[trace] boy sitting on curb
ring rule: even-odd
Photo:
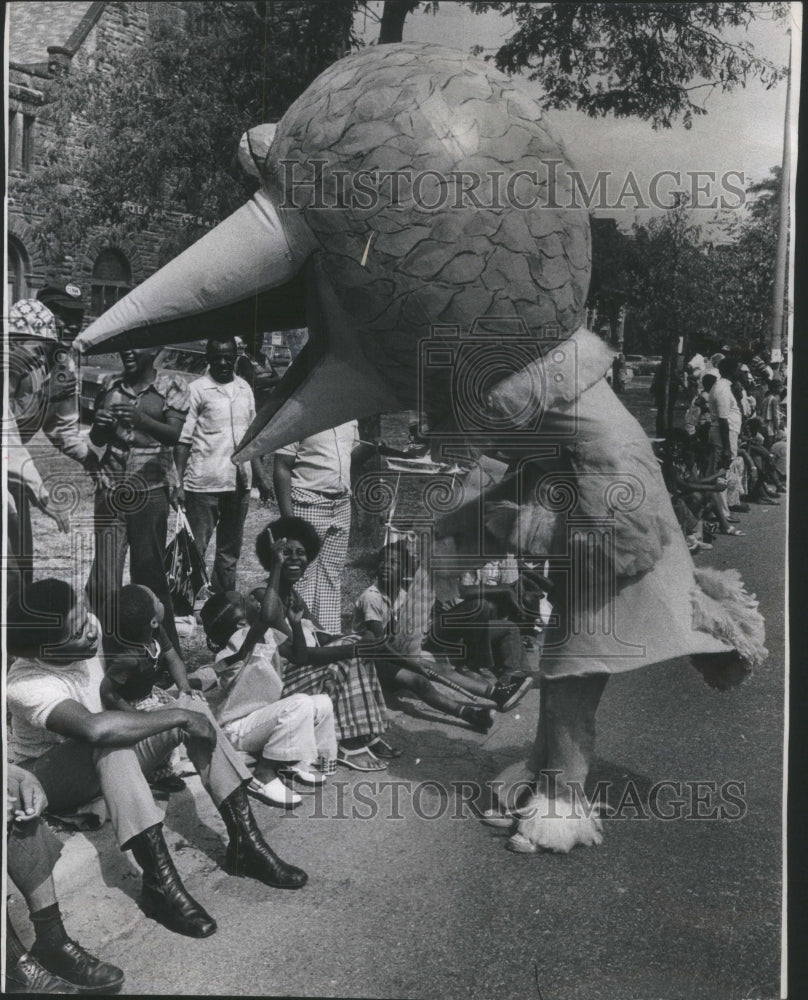
[[[327,694],[282,696],[282,665],[271,628],[247,653],[244,647],[248,628],[243,597],[235,591],[212,596],[202,608],[201,617],[210,646],[217,650],[215,668],[224,697],[214,712],[227,737],[238,750],[260,756],[248,792],[268,804],[289,808],[302,802],[298,791],[313,792],[324,783],[326,774],[333,774],[336,768],[337,747],[332,702]]]

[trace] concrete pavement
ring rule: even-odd
[[[72,835],[57,869],[57,885],[67,928],[83,945],[127,971],[125,993],[264,995],[565,1000],[774,997],[779,994],[783,665],[783,569],[785,504],[741,516],[746,538],[719,538],[713,551],[697,557],[701,564],[739,568],[750,590],[757,591],[768,625],[770,660],[740,688],[725,694],[710,690],[684,661],[614,677],[608,685],[598,717],[599,734],[593,780],[613,780],[612,804],[631,778],[641,797],[662,780],[678,783],[689,809],[694,795],[721,806],[719,789],[737,781],[738,819],[641,819],[625,807],[624,818],[606,822],[602,848],[574,850],[569,856],[516,856],[504,850],[503,836],[480,825],[459,799],[471,786],[524,759],[539,710],[535,689],[485,737],[453,723],[433,721],[409,703],[393,713],[393,741],[406,751],[373,788],[368,777],[341,769],[322,797],[308,797],[293,815],[257,805],[259,821],[279,854],[309,871],[311,883],[297,894],[277,891],[223,874],[224,825],[194,776],[187,792],[172,797],[167,811],[167,837],[186,885],[218,920],[219,932],[203,942],[178,937],[142,917],[137,907],[139,879],[127,856],[118,851],[108,825],[96,833]],[[20,905],[13,904],[14,921],[26,926]]]

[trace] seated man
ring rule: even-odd
[[[181,740],[224,820],[228,833],[227,870],[236,875],[252,877],[278,888],[298,889],[307,881],[306,873],[283,862],[265,843],[253,817],[245,791],[250,775],[202,702],[181,694],[175,707],[147,713],[103,710],[99,692],[104,673],[97,651],[100,626],[88,612],[83,595],[77,595],[69,584],[53,578],[36,581],[27,592],[25,605],[9,609],[8,652],[18,657],[7,670],[7,707],[11,717],[9,759],[37,776],[54,811],[73,809],[103,793],[121,850],[130,849],[143,871],[142,910],[172,931],[194,937],[205,937],[215,932],[217,924],[184,889],[162,836],[162,816],[151,795],[145,776]]]
[[[33,775],[13,764],[8,764],[6,817],[8,838],[6,854],[8,877],[25,898],[35,933],[35,942],[30,952],[26,951],[7,914],[6,931],[6,991],[10,993],[62,994],[116,992],[123,985],[124,975],[119,968],[100,961],[67,936],[55,892],[53,870],[62,850],[61,841],[40,818],[48,802],[41,785]]]

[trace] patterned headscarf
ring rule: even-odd
[[[10,309],[8,328],[11,336],[29,337],[43,340],[58,341],[57,327],[53,313],[41,302],[35,299],[25,299],[17,301]]]

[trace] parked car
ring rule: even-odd
[[[79,367],[79,378],[80,408],[82,417],[89,419],[93,412],[95,400],[104,377],[112,372],[121,371],[121,362],[118,354],[102,354],[92,356],[86,359],[82,358],[78,363]]]
[[[158,370],[176,375],[189,383],[204,373],[207,367],[205,356],[206,341],[193,341],[188,343],[165,346],[155,360],[155,366]],[[94,356],[82,362],[80,370],[80,401],[82,416],[90,418],[102,380],[111,372],[119,372],[122,367],[118,353]],[[275,376],[281,377],[292,363],[292,353],[285,344],[277,342],[277,336],[266,334],[262,348]],[[246,353],[239,343],[239,355]]]
[[[189,383],[205,372],[207,366],[204,341],[194,341],[180,345],[169,345],[162,349],[155,361],[155,367],[159,370],[176,375]],[[80,403],[82,416],[89,419],[93,412],[95,400],[103,380],[109,373],[123,370],[119,354],[95,355],[80,364]]]
[[[265,334],[262,349],[275,374],[282,377],[291,365],[293,360],[292,353],[290,349],[277,334]]]
[[[662,356],[646,356],[641,364],[639,364],[636,369],[638,375],[648,375],[653,376],[661,365],[663,361]]]

